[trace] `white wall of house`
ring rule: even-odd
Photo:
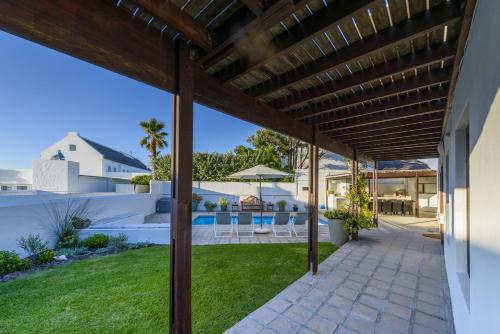
[[[41,160],[49,160],[60,150],[65,157],[65,160],[70,161],[74,161],[80,163],[80,172],[82,175],[99,176],[103,176],[103,156],[82,139],[79,136],[77,132],[69,132],[68,135],[46,149],[42,151],[40,156]],[[70,145],[74,145],[74,151],[70,150]]]
[[[5,191],[24,191],[32,189],[32,169],[0,169],[0,192]]]
[[[131,166],[123,164],[118,163],[107,159],[103,159],[102,162],[102,176],[107,175],[121,175],[123,176],[134,173],[142,175],[147,174],[145,170]]]
[[[500,162],[500,54],[499,33],[500,1],[479,0],[471,27],[466,48],[453,98],[452,107],[440,161],[444,171],[443,175],[446,207],[443,219],[446,234],[444,243],[446,266],[453,308],[456,334],[475,333],[498,333],[500,326],[500,240],[500,183],[498,177]],[[467,217],[466,164],[467,159],[466,146],[466,129],[468,125],[469,131],[469,190],[469,224]],[[467,269],[468,252],[470,257],[470,276]]]
[[[0,250],[15,251],[24,256],[24,251],[17,246],[18,239],[31,233],[38,234],[45,240],[50,241],[51,245],[55,246],[55,237],[51,232],[52,216],[47,209],[54,205],[63,207],[70,201],[74,203],[81,203],[88,200],[88,206],[94,220],[110,218],[127,214],[141,214],[145,216],[155,212],[158,196],[149,194],[113,194],[61,195],[46,193],[39,193],[31,195],[2,195],[0,202]]]

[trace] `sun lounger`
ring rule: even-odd
[[[272,222],[272,227],[275,237],[292,237],[292,227],[290,223],[290,213],[286,212],[277,212],[274,216]],[[280,235],[278,234],[283,234],[286,233],[286,235]]]
[[[238,238],[242,232],[245,233],[249,233],[252,238],[254,235],[254,231],[253,216],[251,212],[239,212],[237,217],[236,232]]]
[[[233,225],[231,221],[231,216],[229,212],[217,212],[216,215],[214,225],[214,236],[217,237],[232,237],[233,229]]]
[[[298,232],[305,233],[306,237],[308,233],[307,227],[307,223],[309,218],[308,213],[304,212],[300,212],[296,214],[294,218],[294,222],[292,226],[292,230],[294,234],[298,237]]]

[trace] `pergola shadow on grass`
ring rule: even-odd
[[[37,332],[60,333],[76,332],[81,333],[162,333],[168,331],[168,316],[165,312],[169,305],[168,267],[170,251],[168,246],[146,248],[103,257],[95,257],[55,268],[0,285],[0,333],[33,333]],[[307,244],[292,244],[261,244],[193,246],[192,278],[193,310],[193,333],[220,333],[229,328],[307,272],[306,262]],[[321,243],[319,249],[319,260],[323,260],[337,248],[329,243]]]

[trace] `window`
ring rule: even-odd
[[[69,151],[76,151],[76,145],[72,144],[70,144],[69,147]]]
[[[107,172],[111,172],[111,166],[108,166],[107,168]]]
[[[1,190],[3,191],[7,191],[11,189],[11,187],[7,186],[1,186]]]
[[[434,183],[419,183],[419,193],[424,194],[436,194],[437,192],[437,185]]]
[[[114,167],[113,170],[113,172],[116,172],[116,167]]]
[[[26,186],[17,186],[17,190],[28,190],[28,187]]]

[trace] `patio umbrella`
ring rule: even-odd
[[[256,233],[268,233],[271,231],[268,229],[263,229],[263,216],[262,193],[262,183],[261,185],[263,179],[279,179],[291,176],[290,174],[274,169],[268,167],[263,165],[258,165],[251,168],[243,170],[239,172],[230,175],[226,178],[234,179],[259,180],[259,190],[260,212],[260,229],[255,230]]]

